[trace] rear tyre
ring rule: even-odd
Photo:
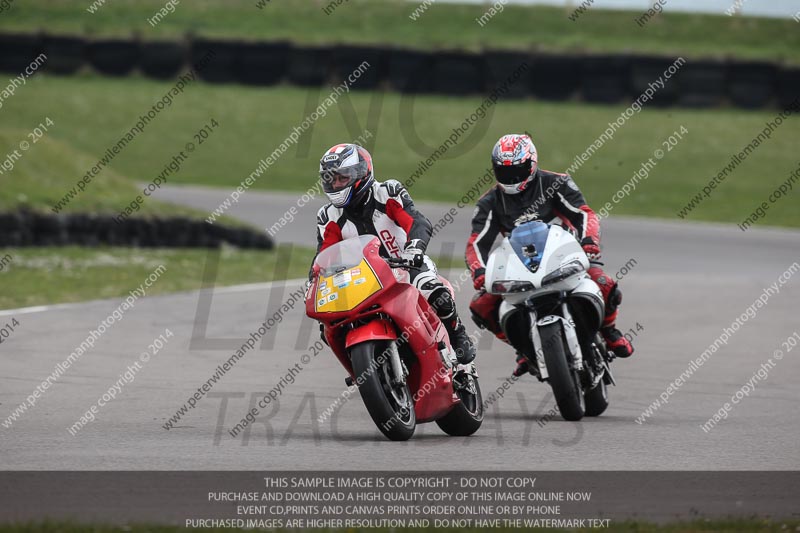
[[[481,390],[479,384],[478,379],[471,375],[463,374],[456,377],[458,384],[456,392],[461,401],[446,415],[435,422],[447,434],[451,436],[468,436],[473,434],[481,427],[484,416],[484,410]]]
[[[380,431],[389,439],[395,441],[406,441],[415,433],[416,421],[412,396],[406,384],[399,385],[391,382],[391,365],[386,350],[387,342],[371,341],[356,345],[349,351],[352,365],[361,397],[372,419]]]
[[[609,404],[607,385],[604,379],[601,379],[599,383],[592,389],[586,392],[584,396],[585,400],[585,415],[595,417],[601,415],[607,408]]]
[[[581,420],[585,413],[584,396],[580,384],[578,373],[570,368],[567,357],[567,351],[564,343],[561,322],[556,322],[538,327],[543,346],[549,347],[544,353],[547,371],[549,375],[548,380],[552,388],[560,413],[565,420],[572,421]]]

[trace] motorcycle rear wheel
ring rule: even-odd
[[[572,421],[578,421],[583,418],[585,411],[584,397],[577,371],[570,368],[567,357],[567,350],[565,346],[561,323],[559,321],[538,327],[543,346],[549,347],[544,352],[545,364],[549,375],[548,379],[554,394],[560,413],[565,420]]]
[[[349,351],[353,369],[362,399],[373,421],[381,432],[389,439],[395,441],[404,441],[410,439],[416,429],[416,418],[411,394],[406,384],[400,385],[391,383],[391,364],[388,357],[387,341],[370,341],[353,346]]]

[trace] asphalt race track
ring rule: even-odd
[[[757,312],[642,425],[635,420],[711,343],[799,258],[800,232],[753,229],[613,217],[603,223],[607,269],[612,275],[628,262],[620,324],[625,331],[640,323],[634,358],[616,362],[610,409],[601,417],[571,424],[549,414],[555,403],[548,387],[528,377],[514,384],[504,397],[490,407],[481,432],[470,438],[448,438],[433,424],[420,426],[410,443],[391,443],[378,433],[357,396],[324,423],[316,420],[344,389],[344,370],[327,350],[303,363],[318,334],[299,304],[196,403],[169,431],[162,426],[237,348],[300,284],[300,280],[214,290],[205,331],[206,338],[229,341],[190,341],[204,330],[203,306],[198,292],[143,298],[26,411],[9,427],[0,426],[3,470],[287,470],[291,469],[406,470],[797,470],[800,466],[798,377],[800,373],[800,346],[787,352],[781,344],[799,328],[800,275],[788,280]],[[0,312],[0,323],[16,317],[21,327],[0,349],[0,423],[121,303],[107,300],[49,308]],[[73,436],[67,431],[167,327],[175,335],[87,425]],[[295,194],[248,192],[229,213],[264,227],[272,226],[297,199]],[[513,350],[486,335],[481,339],[478,363],[485,398],[503,383],[513,368]],[[298,363],[302,370],[251,426],[234,439],[227,432]],[[706,434],[701,427],[772,357],[778,349],[786,353],[716,427]],[[437,236],[430,254],[462,253],[472,204]],[[216,207],[230,191],[174,187],[162,190],[161,198],[209,209]],[[294,221],[275,235],[279,242],[313,245],[315,207],[304,206]],[[419,204],[434,224],[451,205]],[[462,316],[473,291],[469,281],[457,291]]]

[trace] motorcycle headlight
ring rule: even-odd
[[[579,260],[575,260],[561,266],[556,270],[546,276],[542,279],[542,285],[547,285],[561,281],[584,270],[583,266]]]
[[[529,291],[534,289],[533,284],[527,281],[517,281],[504,280],[500,281],[495,281],[492,285],[492,293],[512,293]]]

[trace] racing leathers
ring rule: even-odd
[[[448,333],[459,362],[463,364],[471,362],[475,357],[476,351],[457,312],[454,296],[439,276],[435,264],[425,253],[432,235],[432,226],[429,220],[417,210],[408,192],[398,180],[373,183],[364,201],[339,208],[329,203],[319,209],[317,216],[317,253],[342,240],[363,235],[376,235],[381,243],[380,253],[383,258],[400,257],[407,258],[418,257],[419,268],[409,268],[410,281],[426,298],[442,321]]]
[[[529,221],[550,222],[557,218],[577,237],[592,262],[588,274],[598,285],[605,301],[605,315],[601,331],[610,348],[617,356],[626,357],[633,353],[633,348],[628,341],[616,328],[615,324],[622,295],[615,280],[604,272],[596,262],[600,254],[600,226],[598,217],[587,204],[581,192],[571,176],[548,171],[538,168],[529,186],[517,194],[506,194],[498,187],[491,189],[480,198],[472,218],[472,232],[466,248],[466,263],[471,271],[475,288],[480,291],[473,299],[470,308],[479,325],[486,327],[501,339],[505,340],[499,325],[498,312],[501,298],[486,292],[484,288],[486,261],[499,234],[506,235],[518,224]]]

